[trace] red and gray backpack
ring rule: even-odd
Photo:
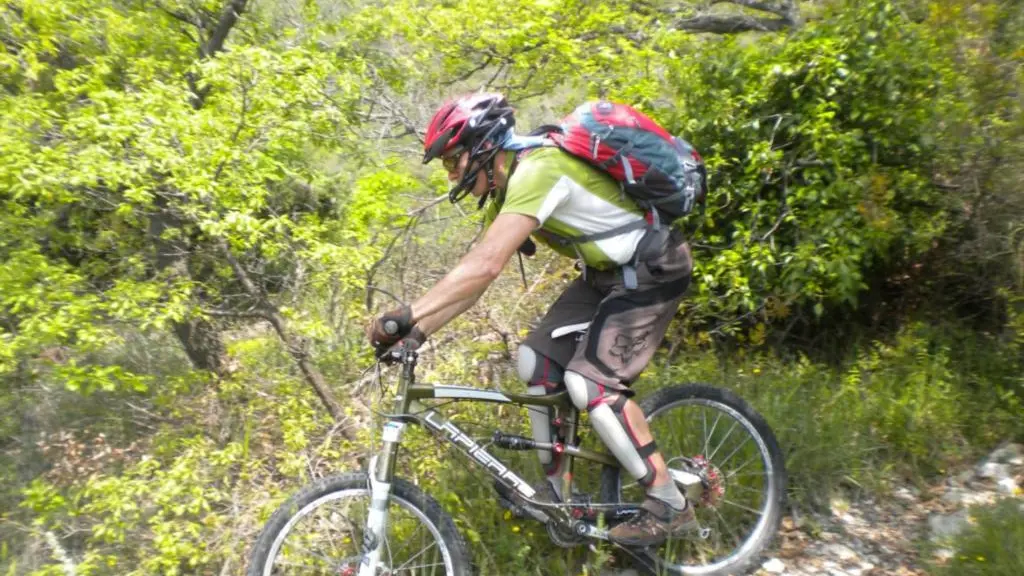
[[[560,237],[542,230],[537,232],[550,241],[579,250],[579,244],[610,238],[645,227],[658,228],[661,222],[671,222],[689,213],[696,204],[704,201],[707,191],[707,175],[703,160],[694,147],[681,138],[673,136],[649,117],[625,104],[601,101],[584,103],[558,124],[542,126],[524,138],[515,138],[504,148],[526,150],[540,146],[553,145],[607,173],[619,183],[622,191],[647,212],[647,218],[603,232],[574,237]],[[630,289],[636,286],[635,266],[638,262],[622,267],[626,284]]]
[[[563,150],[606,172],[619,183],[624,193],[660,220],[670,222],[689,213],[697,203],[704,200],[707,190],[707,178],[704,162],[694,147],[681,138],[673,136],[649,117],[625,104],[601,101],[582,104],[557,125],[543,126],[530,135],[542,135]]]

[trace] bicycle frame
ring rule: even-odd
[[[530,506],[525,510],[538,521],[567,527],[578,537],[607,540],[607,530],[573,518],[569,505],[540,502],[533,499],[537,492],[529,484],[457,426],[439,414],[435,409],[421,404],[421,400],[436,399],[560,408],[566,410],[565,433],[566,443],[531,443],[530,450],[550,450],[567,458],[562,494],[572,494],[572,476],[574,458],[581,458],[615,468],[622,468],[616,458],[610,454],[574,446],[579,422],[579,412],[570,400],[568,391],[542,396],[502,392],[469,387],[444,385],[417,385],[415,381],[416,351],[392,351],[391,359],[402,365],[393,413],[387,415],[382,434],[382,449],[370,461],[371,504],[362,545],[362,558],[358,576],[375,576],[383,545],[383,535],[387,525],[387,509],[398,451],[406,424],[410,422],[421,424],[436,435],[448,441],[473,461],[482,466],[499,482],[511,489]],[[690,472],[670,468],[668,473],[689,498],[699,502],[703,489],[702,478]]]
[[[568,416],[565,438],[576,439],[579,411],[572,405],[567,391],[545,396],[509,393],[461,386],[435,386],[415,384],[415,367],[418,354],[414,351],[400,351],[394,356],[402,365],[393,413],[388,415],[383,429],[381,450],[370,461],[371,506],[363,541],[363,553],[359,576],[375,575],[383,546],[383,535],[387,525],[387,505],[398,452],[405,426],[409,422],[418,423],[450,443],[472,460],[486,469],[495,479],[514,491],[526,502],[544,513],[541,517],[530,511],[538,521],[573,522],[570,513],[565,506],[542,503],[532,499],[537,494],[530,485],[457,426],[442,416],[433,408],[421,404],[420,400],[435,399],[563,408]],[[568,458],[564,494],[570,494],[573,460],[577,457],[618,468],[620,464],[612,455],[578,447],[568,443],[538,443],[529,449],[551,450]],[[604,538],[604,531],[588,524],[580,536]]]

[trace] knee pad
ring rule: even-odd
[[[538,396],[554,393],[563,385],[563,370],[559,365],[525,345],[519,345],[517,369],[519,377],[528,383],[528,394]],[[547,443],[556,441],[555,432],[552,428],[551,422],[554,415],[550,408],[532,406],[528,409],[531,422],[532,434],[535,441]],[[537,450],[538,458],[547,474],[556,474],[560,469],[561,457],[546,450]]]
[[[564,381],[564,373],[563,368],[545,356],[537,352],[527,345],[519,345],[517,369],[519,378],[533,386],[543,386],[549,393],[561,387]]]
[[[642,486],[648,486],[654,481],[655,471],[650,457],[658,448],[653,440],[644,446],[640,444],[624,411],[627,398],[623,395],[607,389],[603,386],[577,373],[570,371],[565,373],[564,380],[573,403],[580,411],[585,410],[589,412],[592,425],[604,442],[624,467]]]
[[[565,385],[569,392],[571,400],[576,408],[581,411],[588,411],[602,401],[602,399],[605,395],[605,388],[589,379],[575,372],[569,371],[564,374],[564,379]]]

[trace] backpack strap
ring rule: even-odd
[[[501,144],[501,148],[505,150],[512,150],[517,151],[553,145],[549,138],[545,136],[539,135],[522,136],[513,134]]]
[[[612,238],[631,231],[649,227],[651,225],[644,219],[640,219],[611,229],[606,231],[590,234],[575,236],[564,236],[553,233],[543,229],[540,229],[534,232],[543,233],[541,236],[548,240],[561,246],[567,247]]]
[[[537,229],[533,233],[548,241],[563,247],[572,247],[580,261],[584,260],[583,255],[579,247],[582,244],[612,238],[631,231],[643,229],[657,229],[644,218],[609,230],[597,233],[575,236],[562,236],[541,228]],[[639,245],[631,262],[621,265],[624,284],[628,291],[638,288],[638,280],[636,268],[639,264],[641,252]],[[582,273],[586,280],[586,266],[583,266]]]

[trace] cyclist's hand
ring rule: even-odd
[[[375,357],[382,362],[389,363],[395,362],[403,356],[403,352],[417,350],[426,341],[427,337],[418,327],[413,327],[407,335],[397,342],[393,344],[379,344],[375,345]]]
[[[366,333],[370,342],[374,347],[389,346],[396,343],[411,332],[413,328],[411,307],[407,306],[390,311],[373,320],[367,328]]]

